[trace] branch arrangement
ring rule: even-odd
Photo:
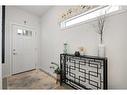
[[[100,42],[102,45],[103,41],[103,36],[105,23],[106,19],[106,15],[109,10],[111,7],[111,5],[107,10],[106,8],[104,15],[103,15],[99,17],[98,16],[97,22],[97,26],[98,30],[97,28],[97,33],[100,34]]]
[[[98,32],[97,30],[98,34],[100,34],[100,40],[102,45],[103,41],[103,35],[105,22],[105,15],[102,16],[97,18],[99,19],[97,20],[98,22],[97,21]],[[106,15],[106,12],[105,13]]]

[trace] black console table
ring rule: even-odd
[[[60,84],[62,85],[64,83],[74,88],[75,89],[107,89],[107,58],[105,57],[103,58],[95,56],[90,56],[86,55],[82,56],[77,56],[70,54],[60,54],[60,61],[61,75]]]

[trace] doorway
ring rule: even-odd
[[[12,25],[12,33],[13,31],[12,36],[12,65],[11,63],[12,74],[15,74],[23,72],[30,70],[35,69],[35,57],[36,59],[35,54],[36,56],[35,51],[35,33],[33,29],[26,27],[18,25]]]

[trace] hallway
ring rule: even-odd
[[[1,69],[2,89],[20,89],[68,89],[65,87],[57,85],[55,80],[52,76],[56,77],[59,81],[59,75],[61,75],[61,82],[69,85],[76,89],[127,89],[127,76],[125,76],[127,72],[127,60],[126,56],[127,52],[126,48],[127,46],[125,43],[127,43],[126,37],[127,33],[127,20],[126,22],[127,14],[127,6],[123,6],[119,5],[116,6],[112,5],[97,5],[67,6],[54,6],[50,5],[44,6],[35,6],[31,5],[15,6],[5,5],[7,6],[2,6],[3,10],[3,30],[2,35],[5,39],[2,40],[3,46],[2,45],[3,52]],[[49,73],[47,74],[43,72]]]

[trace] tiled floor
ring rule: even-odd
[[[62,86],[59,86],[59,84],[56,84],[56,80],[50,76],[43,72],[39,70],[35,70],[31,71],[15,75],[11,76],[7,78],[8,82],[7,83],[8,87],[6,88],[11,89],[68,89],[68,87],[64,86],[66,87]]]

